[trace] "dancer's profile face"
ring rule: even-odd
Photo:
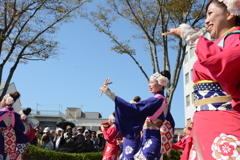
[[[3,109],[6,105],[6,101],[4,97],[1,102],[1,106]]]
[[[154,94],[160,91],[162,91],[162,86],[158,84],[157,80],[153,78],[150,78],[148,86],[149,86],[150,92]]]
[[[223,8],[222,8],[215,3],[211,3],[208,7],[206,15],[206,18],[205,23],[207,27],[209,32],[211,35],[212,36],[217,39],[221,37],[229,28],[229,22],[228,20],[229,12]]]

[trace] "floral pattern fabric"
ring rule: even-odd
[[[218,160],[226,160],[230,159],[232,160],[236,160],[240,159],[240,153],[239,155],[240,149],[240,142],[235,136],[231,135],[227,135],[223,133],[222,132],[218,138],[217,136],[214,140],[214,143],[212,145],[212,154],[213,158],[217,159]]]

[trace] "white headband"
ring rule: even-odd
[[[240,0],[219,0],[217,1],[222,2],[227,6],[227,10],[233,15],[238,16],[240,15]]]
[[[109,116],[109,120],[113,123],[115,123],[115,118],[112,114]]]
[[[155,78],[153,79],[157,80],[158,84],[162,85],[162,86],[166,87],[169,81],[167,77],[164,76],[157,72],[153,74],[150,78]]]
[[[6,104],[11,105],[15,102],[13,98],[8,94],[4,96],[5,101],[6,99]]]

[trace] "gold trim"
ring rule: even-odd
[[[215,97],[207,98],[195,101],[194,102],[194,106],[198,106],[214,103],[220,103],[227,102],[231,102],[232,98],[231,96],[227,95],[228,96],[223,96]]]
[[[161,124],[144,124],[144,127],[161,127],[162,126],[162,122]]]

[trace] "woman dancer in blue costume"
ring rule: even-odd
[[[20,118],[20,115],[14,111],[13,107],[12,107],[15,102],[20,96],[19,92],[15,92],[10,94],[5,95],[1,102],[2,109],[0,109],[0,159],[3,160],[20,160],[22,159],[22,155],[25,149],[28,148],[30,139],[27,135],[24,134],[25,128]]]
[[[135,152],[134,158],[132,157],[121,157],[125,160],[134,159],[144,159],[153,160],[161,158],[160,148],[161,150],[161,141],[160,128],[162,125],[164,120],[167,119],[171,122],[172,126],[174,126],[174,122],[172,117],[170,113],[166,107],[166,100],[164,96],[164,90],[168,83],[170,79],[170,72],[165,70],[161,72],[153,74],[150,78],[149,83],[150,92],[154,94],[154,96],[142,101],[135,103],[130,103],[124,100],[117,96],[106,87],[107,83],[105,82],[103,87],[100,88],[107,96],[115,102],[115,110],[116,114],[115,116],[116,120],[115,123],[121,135],[127,139],[136,139],[141,131],[143,129],[143,135],[140,146],[140,149],[132,148],[131,144],[126,144],[123,149],[126,153],[131,154]]]

